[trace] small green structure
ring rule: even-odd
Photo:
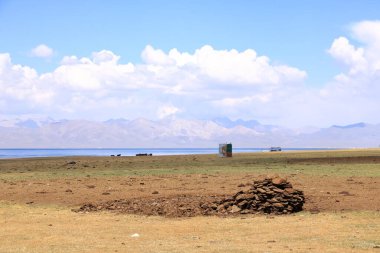
[[[219,157],[232,157],[232,144],[230,143],[228,143],[223,144],[219,144]]]

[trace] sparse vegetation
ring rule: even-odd
[[[219,158],[215,155],[200,155],[157,157],[76,157],[0,160],[0,239],[0,252],[193,252],[363,252],[378,252],[380,228],[380,185],[380,150],[352,150],[350,151],[261,153],[247,154],[235,154],[233,158]],[[282,216],[246,215],[229,218],[202,216],[187,218],[166,218],[154,216],[120,215],[108,212],[76,213],[70,209],[86,202],[99,202],[123,198],[148,199],[175,196],[182,194],[190,196],[224,194],[230,194],[245,188],[245,183],[267,174],[277,174],[289,178],[296,188],[304,191],[306,199],[305,211],[295,214]]]
[[[233,158],[219,158],[215,155],[142,157],[75,157],[20,159],[14,160],[0,160],[0,179],[19,180],[34,179],[32,180],[60,178],[99,177],[137,176],[156,175],[184,174],[247,173],[263,174],[268,173],[288,174],[297,173],[316,175],[353,176],[380,176],[378,165],[380,161],[380,149],[368,150],[333,151],[325,152],[321,151],[307,152],[257,153],[247,154],[235,154]],[[75,164],[69,163],[76,160]]]

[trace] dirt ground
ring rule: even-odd
[[[216,155],[150,157],[73,157],[0,160],[0,252],[176,252],[351,252],[380,252],[380,149],[359,151],[310,152],[300,153],[282,152],[274,154],[238,154],[230,159],[219,159]],[[213,216],[179,217],[178,210],[185,210],[189,207],[198,206],[201,202],[234,194],[239,191],[249,189],[251,182],[276,174],[287,179],[295,189],[303,191],[306,199],[304,211],[285,215],[238,214],[224,217]],[[97,206],[112,202],[133,204],[140,208],[124,212],[119,210],[88,212],[72,212],[85,204],[93,203]],[[151,208],[158,204],[167,209],[162,214]]]
[[[148,203],[163,201],[175,208],[185,205],[199,205],[199,200],[235,194],[238,190],[243,190],[255,180],[266,175],[252,172],[236,173],[186,174],[171,174],[136,176],[93,177],[89,175],[75,178],[57,178],[17,180],[7,179],[0,179],[0,199],[12,203],[25,203],[29,205],[54,204],[74,208],[86,203],[100,203],[115,200],[142,200]],[[300,173],[281,174],[289,180],[295,189],[302,190],[307,198],[303,210],[314,212],[329,211],[346,211],[365,210],[380,211],[380,177],[374,177],[317,175],[307,175]],[[337,157],[291,158],[285,161],[288,165],[301,163],[310,165],[317,164],[337,164],[380,163],[380,156]],[[17,168],[11,160],[9,164],[3,163],[1,169]],[[188,160],[188,156],[163,158],[177,162],[182,159]],[[36,166],[47,167],[48,160],[39,160]],[[95,158],[86,162],[104,162],[104,158]],[[149,211],[140,213],[149,215]],[[30,170],[26,168],[21,173]]]

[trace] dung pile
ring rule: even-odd
[[[238,192],[232,196],[220,195],[189,195],[185,194],[173,196],[164,196],[160,197],[155,194],[155,197],[113,200],[101,203],[88,203],[83,205],[78,209],[73,209],[74,212],[87,212],[108,211],[120,213],[124,213],[146,215],[154,215],[172,217],[189,217],[203,215],[219,215],[223,216],[232,215],[261,213],[272,214],[286,214],[301,211],[305,199],[302,191],[293,189],[292,185],[284,179],[276,177],[253,182],[250,186],[248,190]]]
[[[259,181],[255,181],[249,189],[245,191],[240,191],[234,195],[215,202],[210,205],[205,205],[201,206],[207,211],[204,213],[211,214],[244,214],[257,213],[259,212],[269,214],[286,214],[301,211],[305,200],[304,195],[302,191],[293,189],[292,185],[285,179],[277,177],[275,178],[268,178]]]

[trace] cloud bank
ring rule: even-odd
[[[307,86],[307,73],[298,67],[273,63],[268,56],[260,55],[252,48],[241,52],[234,50],[218,50],[209,45],[205,45],[192,53],[182,52],[174,48],[167,53],[148,44],[141,54],[142,64],[120,63],[120,56],[109,50],[94,52],[90,57],[64,56],[56,69],[48,73],[38,74],[33,68],[12,63],[11,56],[6,53],[0,54],[0,114],[6,115],[39,114],[62,118],[106,119],[111,118],[135,118],[142,117],[156,119],[173,116],[204,119],[225,116],[233,118],[256,119],[263,122],[291,126],[345,124],[361,121],[378,123],[377,110],[380,106],[380,45],[380,21],[364,21],[351,26],[352,37],[360,46],[356,46],[346,37],[333,38],[328,54],[342,66],[343,71],[332,77],[332,81],[317,88]],[[44,44],[33,49],[35,57],[50,57],[54,52]]]

